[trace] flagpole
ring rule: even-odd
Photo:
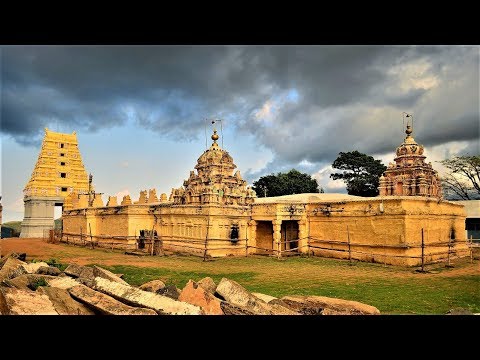
[[[205,150],[207,150],[207,145],[208,147],[207,142],[207,133],[206,129],[207,127],[207,123],[208,119],[206,117],[205,119]]]

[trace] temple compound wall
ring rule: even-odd
[[[401,163],[394,171],[405,179],[419,177],[424,186],[422,174],[428,173],[428,186],[408,195],[382,194],[376,197],[365,198],[345,194],[317,193],[258,198],[253,190],[246,185],[229,154],[217,145],[218,136],[214,130],[212,146],[199,157],[195,169],[181,187],[172,190],[168,199],[166,194],[157,195],[154,189],[140,191],[139,199],[133,202],[127,194],[121,201],[111,196],[105,206],[99,197],[88,207],[85,195],[72,193],[65,200],[63,218],[64,234],[92,234],[101,245],[102,239],[118,238],[120,246],[138,248],[140,233],[147,231],[161,241],[163,250],[209,257],[258,255],[283,256],[302,254],[416,267],[422,262],[430,263],[468,254],[464,228],[466,214],[463,205],[442,199],[438,190],[439,180],[427,165],[422,173],[423,162],[416,167]],[[381,190],[390,184],[384,181]]]

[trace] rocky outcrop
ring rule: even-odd
[[[255,315],[255,313],[244,307],[238,306],[233,305],[225,301],[221,301],[221,308],[225,316],[226,315]]]
[[[206,277],[202,279],[196,283],[205,290],[210,293],[213,294],[215,293],[217,285],[215,283],[212,278],[208,277]]]
[[[150,291],[148,292],[158,293],[158,292],[166,287],[164,282],[160,280],[153,280],[141,285],[139,288],[144,291]]]
[[[463,308],[457,308],[459,307],[451,309],[445,314],[448,315],[473,315],[473,311],[472,313],[470,310]]]
[[[271,310],[273,315],[302,315],[302,314],[286,306],[278,304],[270,304],[269,302],[268,306],[269,304],[272,308]]]
[[[109,296],[94,290],[84,285],[80,284],[73,287],[68,290],[69,294],[75,299],[85,304],[89,307],[102,314],[109,315],[156,315],[156,312],[150,309],[134,307],[125,304]]]
[[[181,292],[175,285],[168,285],[170,286],[166,286],[163,288],[158,290],[157,293],[157,294],[165,296],[175,300],[178,300],[179,296]]]
[[[80,284],[81,283],[76,280],[71,278],[72,277],[57,277],[50,279],[46,280],[49,286],[67,290],[71,288]]]
[[[199,315],[203,313],[200,307],[187,303],[174,300],[168,297],[141,290],[132,286],[116,283],[96,276],[94,289],[100,291],[124,302],[136,306],[140,306],[152,309],[156,311],[160,314],[185,315]]]
[[[260,293],[252,292],[251,294],[256,297],[265,302],[268,303],[273,300],[274,300],[278,299],[272,296]]]
[[[17,259],[21,261],[25,262],[26,254],[24,253],[20,254],[13,252],[12,252],[2,257],[0,257],[0,269],[2,268],[6,261],[10,258]]]
[[[126,285],[129,284],[113,273],[107,270],[95,265],[92,267],[84,266],[80,266],[75,264],[71,264],[66,268],[64,272],[68,275],[77,278],[78,282],[79,282],[89,287],[93,288],[94,282],[95,277],[99,277],[115,282]]]
[[[46,295],[51,301],[56,312],[61,315],[95,315],[95,313],[83,304],[77,301],[72,298],[67,290],[53,287],[48,287],[42,286],[37,289],[37,292],[40,294]]]
[[[46,275],[30,274],[23,274],[12,279],[4,280],[3,284],[9,287],[12,287],[23,290],[32,290],[34,291],[40,286],[48,284],[48,281],[56,278],[51,276]]]
[[[13,257],[9,257],[4,263],[1,269],[0,270],[0,283],[5,280],[13,278],[27,273],[24,267],[26,263],[17,259]]]
[[[41,274],[53,276],[57,276],[61,274],[62,273],[57,267],[51,266],[42,266],[37,269],[36,274]]]
[[[115,274],[98,266],[82,266],[70,264],[63,273],[57,268],[40,263],[28,264],[17,259],[14,253],[0,260],[0,314],[47,314],[80,315],[105,314],[112,315],[285,315],[354,315],[379,314],[378,308],[354,301],[317,296],[285,296],[280,299],[261,293],[251,293],[235,281],[223,277],[218,285],[209,277],[201,279],[198,283],[190,279],[181,291],[174,285],[166,286],[162,280],[154,280],[137,287],[132,286]],[[459,313],[452,310],[450,313]]]
[[[94,265],[93,267],[94,271],[94,277],[101,277],[106,279],[112,281],[126,285],[130,285],[128,283],[115,274],[109,271],[98,266]]]
[[[37,273],[38,269],[42,267],[46,267],[50,266],[46,263],[44,262],[37,262],[39,263],[34,263],[24,264],[23,266],[26,271],[26,273],[30,274],[34,274]]]
[[[314,314],[331,315],[376,315],[381,313],[376,307],[358,302],[354,301],[332,298],[321,296],[285,296],[280,299],[292,310],[308,315]]]
[[[206,315],[224,315],[223,311],[221,307],[221,300],[217,298],[211,293],[207,291],[198,284],[191,280],[189,280],[185,287],[182,291],[178,299],[180,301],[192,304],[200,307]]]
[[[95,276],[94,273],[94,269],[91,267],[84,266],[80,266],[75,264],[71,264],[64,270],[65,274],[75,278],[81,278],[93,280]]]
[[[216,289],[216,293],[223,297],[227,302],[233,305],[238,306],[241,308],[246,308],[255,314],[260,315],[272,315],[274,312],[271,306],[270,306],[265,302],[256,297],[251,294],[244,288],[241,285],[234,281],[226,278],[222,278]]]
[[[0,313],[3,315],[58,315],[53,305],[48,296],[32,291],[13,288],[0,287]]]

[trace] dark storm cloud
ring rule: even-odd
[[[18,142],[26,144],[37,141],[44,127],[56,121],[79,130],[93,131],[123,124],[129,120],[164,137],[173,132],[182,140],[192,140],[202,135],[203,118],[215,116],[223,117],[239,131],[254,135],[259,143],[273,151],[274,159],[262,172],[275,172],[298,165],[303,159],[318,165],[332,162],[340,151],[357,150],[372,154],[392,151],[402,141],[401,111],[414,112],[420,142],[428,147],[453,140],[478,140],[478,79],[479,47],[449,46],[205,46],[22,46],[2,48],[1,131],[14,137]],[[295,96],[287,96],[293,91]]]

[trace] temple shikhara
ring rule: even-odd
[[[214,133],[211,137],[213,141],[211,147],[202,154],[197,161],[195,168],[198,172],[190,171],[189,179],[184,181],[183,186],[177,189],[172,189],[173,200],[174,204],[203,205],[211,203],[226,205],[240,205],[245,206],[253,203],[255,195],[253,191],[242,178],[239,170],[234,172],[236,166],[228,152],[220,148],[217,142],[219,136],[214,129]]]
[[[88,233],[89,239],[95,239],[96,246],[148,252],[156,255],[168,252],[186,253],[205,257],[244,256],[255,254],[278,256],[305,254],[339,258],[347,258],[398,265],[419,265],[422,244],[429,247],[424,259],[427,263],[447,257],[443,243],[448,242],[450,254],[461,257],[469,253],[464,236],[465,212],[463,205],[443,200],[438,175],[430,163],[425,162],[424,147],[416,143],[412,136],[412,128],[407,124],[406,137],[398,149],[394,160],[380,179],[379,197],[362,197],[332,193],[316,193],[289,195],[276,197],[258,197],[241,175],[231,155],[218,144],[219,136],[214,128],[211,146],[203,152],[180,187],[171,189],[170,194],[157,193],[156,189],[141,190],[138,198],[109,196],[105,204],[100,194],[88,190],[88,180],[79,156],[76,140],[69,143],[58,138],[41,152],[54,157],[50,162],[51,168],[36,167],[36,171],[53,174],[55,181],[51,181],[51,174],[36,187],[38,176],[27,185],[26,206],[30,196],[61,196],[63,201],[63,230],[62,241],[77,242]],[[58,155],[65,147],[58,146],[60,142],[72,149],[69,165],[76,168],[64,172],[70,176],[57,178],[65,165],[58,165]]]
[[[30,179],[24,189],[25,213],[20,237],[42,237],[45,230],[53,228],[54,207],[62,205],[66,196],[71,193],[88,193],[89,189],[88,175],[82,162],[75,131],[71,134],[57,133],[45,128],[45,133],[39,155]]]
[[[431,163],[425,163],[424,147],[416,143],[412,135],[413,130],[411,126],[407,125],[406,133],[407,135],[404,141],[396,150],[396,156],[393,163],[389,163],[388,167],[383,176],[380,177],[380,183],[379,190],[380,196],[394,195],[399,196],[409,196],[442,197],[441,186],[437,171],[433,169]]]

